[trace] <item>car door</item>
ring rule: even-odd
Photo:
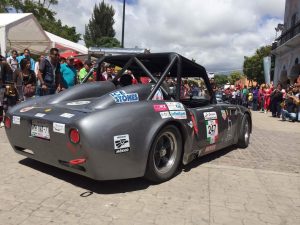
[[[222,122],[221,107],[216,104],[212,104],[207,106],[190,109],[193,114],[195,118],[195,123],[197,124],[198,132],[199,133],[195,133],[194,145],[193,148],[201,150],[200,154],[206,154],[213,151],[220,149],[222,146],[221,140],[224,135],[225,130],[227,127],[223,120]]]
[[[222,135],[222,139],[223,147],[225,147],[233,144],[235,133],[236,130],[238,125],[237,123],[238,121],[238,107],[234,105],[230,105],[225,104],[221,105],[221,113],[223,121],[225,124],[225,131],[223,137]]]

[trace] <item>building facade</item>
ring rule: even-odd
[[[286,0],[285,6],[284,25],[279,24],[275,31],[281,30],[281,34],[276,40],[272,47],[272,54],[275,55],[274,84],[281,83],[284,85],[290,83],[291,85],[300,73],[300,0]]]

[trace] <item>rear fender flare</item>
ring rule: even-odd
[[[158,133],[165,127],[169,125],[175,125],[179,130],[182,137],[182,148],[181,163],[182,161],[183,155],[188,151],[186,150],[192,147],[192,141],[191,141],[189,133],[184,123],[187,120],[177,120],[171,119],[173,120],[163,121],[162,123],[158,123],[157,125],[152,127],[147,136],[146,139],[147,144],[144,146],[147,146],[146,155],[146,161],[147,163],[145,164],[144,173],[146,172],[146,169],[148,161],[149,153],[151,149],[153,143]]]

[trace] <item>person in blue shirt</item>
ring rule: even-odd
[[[74,57],[70,56],[71,57],[68,57],[65,64],[61,64],[60,70],[61,74],[61,83],[62,87],[61,88],[62,90],[67,89],[77,84],[77,72],[74,66]]]
[[[20,64],[21,60],[25,58],[31,59],[30,60],[30,65],[31,63],[30,68],[33,72],[35,68],[35,62],[30,56],[30,50],[26,48],[27,49],[24,49],[23,55],[17,57],[17,60],[20,66]]]

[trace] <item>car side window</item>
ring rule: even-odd
[[[182,83],[181,88],[182,88],[181,93],[181,98],[184,99],[188,99],[186,98],[193,99],[201,99],[210,100],[211,98],[211,96],[205,83],[203,79],[198,77],[194,78],[189,78],[191,77],[184,79],[182,79]]]
[[[180,101],[186,106],[191,108],[195,108],[203,106],[210,104],[211,96],[205,83],[203,79],[198,77],[197,78],[193,78],[189,77],[190,78],[183,78],[182,80]]]

